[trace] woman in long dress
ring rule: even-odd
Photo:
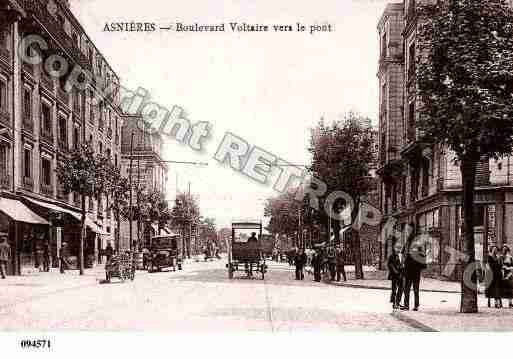
[[[503,278],[501,288],[501,298],[507,298],[509,302],[509,308],[513,308],[513,256],[512,258],[510,248],[504,245],[502,253],[502,264]]]
[[[502,306],[500,287],[502,279],[502,266],[500,258],[498,254],[499,250],[497,246],[491,246],[488,257],[488,264],[492,277],[491,281],[486,289],[485,294],[488,299],[489,306],[490,304],[490,298],[494,298],[495,304],[495,308],[501,308]]]

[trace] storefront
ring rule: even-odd
[[[12,198],[1,197],[0,200],[0,232],[8,233],[8,242],[11,247],[11,257],[7,267],[8,275],[18,275],[22,273],[22,268],[27,267],[33,268],[40,264],[40,253],[45,245],[49,245],[50,242],[47,236],[49,222],[45,219],[34,212],[19,200]]]

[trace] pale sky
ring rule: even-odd
[[[72,10],[126,87],[135,89],[142,86],[150,92],[154,101],[170,109],[175,105],[183,107],[189,115],[190,122],[207,121],[213,124],[212,137],[205,145],[205,153],[199,154],[171,139],[166,142],[163,156],[165,160],[209,162],[210,166],[203,168],[170,165],[167,198],[174,199],[178,172],[178,186],[183,192],[191,182],[191,192],[198,195],[202,214],[214,218],[219,226],[228,225],[233,217],[263,218],[263,199],[274,194],[271,185],[260,185],[226,167],[221,166],[212,158],[227,130],[293,164],[308,164],[308,152],[309,130],[323,115],[327,120],[335,119],[348,110],[357,110],[377,121],[378,99],[377,73],[378,51],[377,22],[387,2],[380,0],[326,0],[302,2],[291,0],[256,1],[252,0],[151,0],[139,1],[117,0],[71,0]],[[111,33],[102,31],[106,22],[130,22],[155,22],[163,27],[175,22],[209,24],[236,22],[267,24],[294,24],[299,21],[307,26],[307,32],[277,33],[233,33],[227,29],[224,33],[183,33],[159,31],[152,33]],[[334,28],[333,32],[309,34],[309,24],[331,23]]]

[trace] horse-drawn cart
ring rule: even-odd
[[[267,268],[265,257],[262,253],[261,245],[260,241],[262,233],[262,222],[232,222],[232,237],[229,246],[228,262],[226,266],[228,270],[228,278],[233,279],[235,271],[245,271],[248,277],[253,277],[254,272],[260,273],[262,279],[264,279]],[[258,230],[258,238],[256,237],[257,233]]]

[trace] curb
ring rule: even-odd
[[[389,315],[400,321],[405,323],[413,328],[417,329],[423,332],[439,332],[438,330],[429,326],[428,326],[417,320],[412,318],[409,316],[400,312],[394,312]]]
[[[378,286],[359,284],[343,283],[339,283],[327,282],[327,284],[335,285],[336,286],[354,288],[366,289],[383,290],[391,290],[391,288],[389,287]],[[445,290],[427,289],[420,289],[421,292],[442,293],[456,294],[460,294],[462,292],[458,291]]]

